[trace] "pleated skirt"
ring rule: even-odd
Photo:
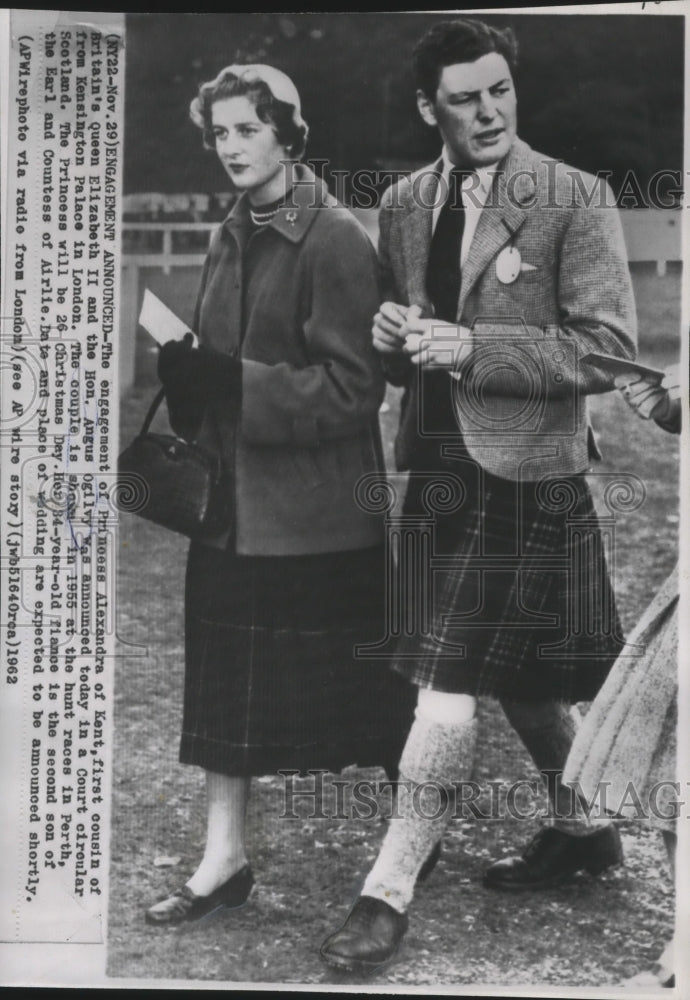
[[[384,547],[315,555],[270,557],[241,556],[192,543],[186,572],[186,661],[180,761],[230,775],[266,775],[285,769],[339,771],[347,765],[396,767],[412,718],[416,692],[404,679],[391,673],[385,660],[368,657],[359,647],[379,642],[384,629]]]

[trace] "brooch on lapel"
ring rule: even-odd
[[[295,225],[297,218],[297,212],[293,210],[287,212],[285,217],[287,222],[291,225]]]

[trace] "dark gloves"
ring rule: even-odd
[[[194,438],[198,432],[207,404],[213,400],[223,400],[238,406],[241,389],[241,363],[238,358],[203,347],[193,348],[192,334],[187,334],[182,341],[169,341],[161,348],[158,361],[158,376],[166,391],[170,423],[175,433],[189,440]]]
[[[188,360],[192,352],[193,336],[187,333],[182,341],[173,340],[166,343],[160,349],[157,368],[158,376],[165,390],[170,425],[177,435],[188,440],[193,440],[199,431],[205,408],[204,395],[200,387],[189,376]]]
[[[164,387],[178,378],[186,365],[188,357],[192,351],[193,335],[188,331],[182,340],[171,340],[167,342],[160,348],[157,366],[157,374]]]

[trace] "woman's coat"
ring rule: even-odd
[[[220,438],[226,463],[234,472],[235,546],[238,554],[267,555],[311,553],[361,548],[382,542],[381,519],[361,509],[354,497],[359,478],[383,468],[378,416],[385,383],[371,337],[372,320],[379,303],[375,252],[363,228],[308,169],[299,165],[291,202],[280,209],[271,223],[251,236],[243,257],[241,247],[246,239],[249,205],[242,196],[213,238],[203,274],[197,310],[196,331],[204,345],[242,360],[242,389],[239,421],[233,399],[210,404],[198,440],[213,447]],[[228,534],[210,541],[218,548],[227,545]]]

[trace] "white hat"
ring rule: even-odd
[[[293,117],[294,124],[298,126],[307,126],[301,115],[301,103],[299,94],[293,82],[285,73],[274,67],[266,64],[234,64],[224,68],[218,76],[218,80],[230,73],[248,83],[260,81],[266,84],[274,98],[293,106],[294,110]]]

